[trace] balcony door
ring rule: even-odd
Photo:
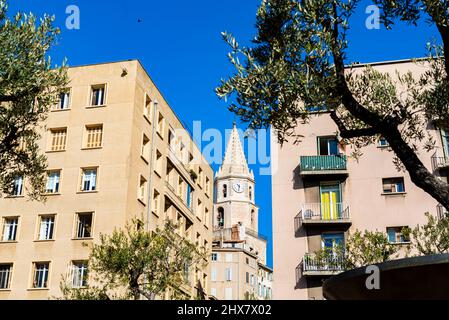
[[[318,137],[318,141],[319,155],[338,155],[339,153],[338,146],[338,142],[336,138],[337,137]]]
[[[339,249],[344,251],[344,233],[323,233],[322,236],[322,247],[323,249],[327,249],[332,253],[334,257],[338,256]]]
[[[341,197],[340,186],[339,182],[334,184],[322,185],[320,187],[320,195],[321,215],[323,220],[338,220],[341,215]]]

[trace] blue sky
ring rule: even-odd
[[[233,70],[227,60],[228,46],[221,40],[220,31],[231,31],[243,45],[251,40],[255,34],[254,24],[256,11],[261,0],[201,0],[181,1],[131,0],[127,1],[89,0],[16,0],[10,1],[10,14],[19,11],[32,12],[38,15],[48,13],[56,16],[56,24],[61,27],[61,37],[58,45],[50,52],[54,62],[60,63],[65,56],[69,65],[77,65],[139,58],[171,106],[191,129],[194,120],[201,120],[203,128],[215,128],[221,131],[231,127],[235,117],[226,109],[225,104],[215,96],[214,89],[221,78],[231,74]],[[350,31],[350,48],[348,52],[348,61],[370,62],[375,61],[403,59],[425,55],[425,43],[433,38],[439,39],[435,29],[423,24],[419,28],[401,24],[388,31],[382,27],[378,30],[368,30],[365,26],[365,8],[372,2],[363,0],[352,20],[352,27]],[[257,165],[252,165],[256,176],[256,202],[260,208],[259,231],[271,237],[271,180],[269,176],[260,176]],[[65,29],[66,9],[68,5],[77,5],[80,10],[80,30]],[[272,266],[272,245],[271,240],[268,249],[268,264]]]

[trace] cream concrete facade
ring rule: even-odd
[[[66,275],[73,262],[88,260],[89,249],[82,246],[83,242],[91,243],[96,241],[100,234],[109,234],[116,228],[121,228],[133,218],[140,218],[149,230],[153,230],[168,218],[181,223],[178,232],[200,246],[205,246],[210,252],[212,241],[213,171],[139,61],[125,61],[68,68],[70,83],[63,101],[51,111],[43,126],[40,147],[48,159],[48,169],[60,172],[48,184],[52,193],[47,195],[45,203],[28,201],[25,190],[16,196],[0,198],[0,219],[2,234],[0,245],[0,267],[11,266],[7,287],[0,290],[0,299],[44,299],[60,295],[59,285],[62,275]],[[210,287],[210,263],[203,269],[190,271],[190,285],[184,288],[186,297],[193,297],[196,293],[196,280],[200,280],[207,293]],[[36,267],[39,272],[40,278],[36,279]],[[15,237],[11,232],[16,225]],[[192,170],[198,177],[194,180]]]
[[[274,273],[273,294],[276,299],[322,299],[321,283],[323,279],[338,271],[322,270],[310,265],[310,261],[304,260],[305,256],[344,238],[350,231],[361,230],[376,230],[386,232],[388,227],[389,235],[399,246],[403,246],[403,241],[394,227],[408,226],[413,227],[426,221],[424,213],[429,212],[437,215],[440,208],[434,199],[413,184],[407,172],[399,172],[393,163],[394,153],[381,141],[376,145],[371,145],[362,149],[363,154],[358,161],[350,157],[351,149],[337,144],[339,151],[337,156],[328,150],[337,148],[326,138],[335,136],[338,129],[327,112],[314,114],[309,123],[299,125],[296,132],[304,136],[299,144],[285,143],[281,148],[273,134],[271,151],[277,148],[278,170],[272,173],[272,200]],[[428,169],[447,181],[447,169],[449,162],[447,131],[437,129],[433,123],[429,123],[429,130],[437,142],[436,149],[427,153],[421,146],[419,157]],[[378,71],[394,73],[395,69],[402,73],[409,70],[418,75],[425,70],[425,66],[418,66],[410,61],[400,61],[393,63],[384,63],[372,64]],[[331,154],[339,163],[343,160],[341,155],[345,155],[347,159],[346,168],[341,167],[331,168],[324,162],[323,167],[307,168],[307,160],[311,165],[319,155],[329,158]],[[329,198],[329,193],[338,203],[330,205]],[[394,182],[382,179],[400,178]],[[329,148],[324,152],[319,152],[323,148]],[[337,216],[332,215],[335,207]],[[384,192],[392,190],[397,192]]]
[[[238,131],[234,123],[225,154],[222,166],[216,174],[214,182],[215,188],[214,215],[213,223],[214,227],[211,272],[212,276],[211,287],[211,294],[221,300],[240,300],[252,298],[260,298],[259,294],[260,284],[264,288],[271,287],[269,283],[272,276],[266,277],[263,284],[260,275],[266,275],[260,269],[264,269],[268,274],[272,270],[266,266],[266,245],[267,239],[258,233],[258,208],[255,203],[255,187],[254,174],[248,167],[241,143]]]

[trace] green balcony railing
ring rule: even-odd
[[[300,167],[301,171],[316,171],[337,170],[346,170],[346,164],[347,160],[345,155],[326,155],[322,156],[300,156]]]

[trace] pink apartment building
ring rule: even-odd
[[[309,124],[301,124],[296,131],[304,136],[299,144],[287,143],[277,145],[276,136],[272,135],[272,151],[277,150],[277,169],[272,172],[272,197],[274,272],[273,295],[278,299],[322,299],[322,282],[331,275],[341,272],[338,262],[329,267],[321,267],[313,261],[313,252],[323,247],[330,247],[343,243],[348,233],[357,230],[376,230],[386,232],[390,241],[402,247],[405,241],[400,232],[403,226],[413,227],[426,221],[425,212],[429,212],[441,217],[446,213],[443,207],[427,194],[412,183],[407,172],[398,171],[393,163],[394,155],[385,140],[381,139],[375,144],[362,149],[363,155],[357,160],[351,157],[351,147],[342,145],[337,136],[337,128],[327,112],[319,112],[312,116]],[[432,122],[429,129],[437,142],[436,149],[427,153],[423,148],[419,152],[419,157],[428,168],[447,182],[449,167],[449,127],[445,128]],[[409,70],[416,74],[423,72],[426,67],[407,61],[384,62],[371,64],[376,70],[393,73],[397,70],[402,73]],[[367,65],[358,65],[358,69]]]

